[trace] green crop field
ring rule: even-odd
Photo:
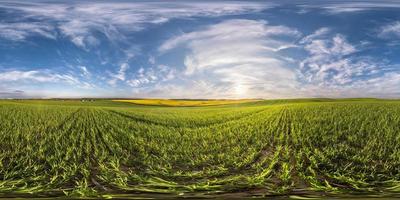
[[[320,196],[344,196],[349,195],[372,196],[395,196],[400,193],[400,101],[365,99],[332,100],[328,99],[305,99],[301,100],[279,100],[249,102],[240,104],[194,107],[178,107],[146,106],[108,100],[85,101],[69,100],[0,100],[0,197],[84,197],[129,198],[219,197],[234,198],[277,196],[304,198]]]

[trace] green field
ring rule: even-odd
[[[261,101],[230,105],[193,107],[177,107],[145,106],[107,100],[86,101],[66,100],[0,100],[0,197],[29,197],[82,196],[111,198],[158,197],[164,198],[183,197],[221,197],[232,198],[257,197],[282,195],[286,197],[344,196],[348,195],[371,196],[395,196],[400,193],[400,101],[365,99],[332,100],[328,99],[305,99],[301,100],[287,100]]]
[[[162,99],[135,99],[133,100],[114,100],[112,101],[119,102],[123,102],[136,104],[141,105],[163,106],[168,106],[177,107],[182,106],[186,107],[193,106],[209,106],[222,105],[235,104],[251,102],[258,101],[258,100],[247,99],[235,100],[182,100]]]

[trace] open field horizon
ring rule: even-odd
[[[278,199],[400,199],[400,0],[119,0],[0,0],[0,199]]]

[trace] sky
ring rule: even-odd
[[[110,98],[261,98],[308,98],[315,97],[338,98],[359,97],[400,98],[400,2],[387,0],[373,1],[366,0],[354,1],[202,1],[6,1],[0,0],[0,98],[74,98],[87,97]]]

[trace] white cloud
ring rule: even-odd
[[[297,30],[289,28],[285,26],[274,26],[268,25],[266,21],[246,20],[226,20],[228,21],[214,25],[209,26],[206,31],[200,31],[184,34],[180,36],[170,39],[164,43],[160,46],[159,51],[163,52],[174,48],[178,45],[195,40],[201,41],[201,40],[205,41],[214,42],[211,40],[218,40],[230,42],[235,39],[240,38],[245,38],[255,39],[263,37],[283,35],[295,36],[299,36],[300,34]],[[275,41],[270,40],[274,43],[271,47],[265,46],[258,46],[261,48],[268,48],[271,50],[279,50],[285,43],[277,40]],[[245,28],[249,28],[248,32]]]
[[[356,52],[356,47],[348,42],[342,34],[336,34],[332,36],[328,34],[329,32],[324,29],[320,29],[300,41],[304,44],[304,48],[310,55],[300,63],[300,69],[301,73],[300,76],[305,79],[308,83],[324,85],[325,86],[340,85],[347,84],[355,80],[355,78],[367,75],[377,67],[374,63],[365,58],[356,59],[352,54]]]
[[[149,84],[161,83],[167,81],[174,79],[176,75],[176,70],[168,66],[164,65],[159,65],[155,67],[144,68],[140,68],[137,72],[132,79],[126,81],[127,84],[133,87],[143,87]]]
[[[365,81],[361,81],[355,82],[352,86],[355,90],[359,91],[363,91],[365,97],[366,96],[384,97],[391,98],[398,98],[400,95],[400,72],[388,72],[390,73],[385,73],[384,75],[369,79]]]
[[[126,72],[129,68],[129,64],[127,63],[122,63],[120,67],[118,72],[116,73],[110,73],[110,75],[112,78],[107,82],[111,85],[116,86],[114,85],[118,82],[116,81],[123,81],[125,80]]]
[[[0,38],[3,38],[8,40],[17,41],[24,41],[27,37],[34,36],[42,36],[51,39],[55,39],[56,35],[52,27],[48,25],[41,23],[8,23],[0,22]]]
[[[356,51],[355,47],[347,42],[343,35],[339,34],[334,35],[331,39],[314,39],[306,43],[305,44],[305,49],[311,53],[312,55],[319,56],[344,56],[355,52]]]
[[[290,48],[294,46],[294,40],[301,35],[298,31],[289,27],[269,25],[266,21],[258,20],[227,20],[220,23],[206,27],[202,30],[183,34],[174,38],[168,40],[160,46],[159,51],[165,53],[169,50],[181,46],[186,47],[189,51],[186,56],[184,62],[185,66],[184,75],[189,81],[184,84],[188,87],[194,87],[193,81],[194,82],[200,82],[219,86],[223,90],[217,89],[213,89],[213,95],[206,91],[197,91],[197,93],[202,93],[211,97],[215,95],[234,98],[250,96],[261,96],[266,97],[279,94],[284,95],[288,95],[294,88],[296,84],[296,79],[294,70],[287,66],[286,60],[280,59],[280,51],[286,48]],[[203,89],[207,87],[196,87],[198,89]],[[217,94],[220,90],[222,93]]]
[[[400,38],[400,21],[398,21],[382,26],[379,31],[378,34],[379,37],[387,39]]]
[[[244,13],[249,12],[257,12],[273,6],[269,3],[245,2],[175,2],[152,1],[154,2],[115,2],[111,3],[103,2],[74,2],[66,4],[62,3],[30,3],[0,4],[0,8],[4,8],[10,12],[24,12],[21,19],[28,18],[33,18],[38,19],[52,26],[56,26],[64,36],[68,37],[77,46],[86,49],[91,46],[96,46],[99,42],[94,33],[101,33],[112,41],[124,41],[124,32],[129,32],[141,30],[151,24],[160,24],[176,18],[188,18],[196,16],[207,16],[211,17]],[[11,28],[8,32],[14,31]]]
[[[154,65],[156,61],[154,56],[149,56],[148,61],[150,64]]]
[[[150,56],[148,61],[152,66],[140,69],[133,74],[128,64],[133,57],[140,54],[140,48],[126,43],[114,49],[126,55],[114,70],[102,79],[113,85],[124,83],[133,87],[136,94],[182,98],[209,98],[256,97],[277,98],[311,96],[315,95],[336,97],[349,95],[358,96],[365,94],[392,94],[399,93],[399,71],[390,70],[387,63],[366,56],[362,57],[358,55],[364,44],[351,44],[344,35],[335,33],[333,29],[324,27],[307,36],[300,38],[302,34],[295,29],[285,26],[273,25],[261,20],[239,20],[226,20],[213,25],[205,26],[201,29],[172,37],[159,47],[159,52],[166,54],[173,49],[182,47],[187,50],[183,60],[184,68],[180,69],[162,65],[154,66],[163,60]],[[257,12],[274,6],[264,2],[173,2],[156,2],[119,2],[113,3],[103,2],[41,3],[0,3],[1,9],[16,13],[21,17],[13,19],[3,19],[0,24],[0,37],[11,41],[23,41],[32,36],[39,36],[51,39],[58,37],[68,38],[75,46],[88,50],[100,44],[100,37],[107,37],[109,41],[117,43],[126,41],[128,34],[178,18],[211,17]],[[92,84],[79,79],[89,78],[91,74],[85,66],[77,66],[77,77],[70,74],[60,74],[47,71],[12,71],[0,72],[0,83],[29,83],[33,82],[48,83],[65,83],[85,88],[94,88]],[[314,5],[315,8],[327,10],[331,13],[356,12],[393,6],[400,8],[400,3],[385,1],[378,4],[371,1],[345,2],[331,2]],[[400,21],[381,26],[378,36],[385,39],[400,38]],[[294,47],[304,51],[305,57],[303,61],[297,62],[301,54],[291,57],[283,51]],[[314,6],[306,6],[304,13]],[[31,23],[26,23],[27,19],[36,21]]]
[[[70,37],[71,41],[77,46],[85,48],[86,47],[86,43],[89,42],[92,44],[96,44],[99,42],[92,42],[97,40],[91,36],[91,34],[90,27],[91,23],[82,22],[78,20],[73,20],[61,25],[60,26],[59,28],[65,36]]]
[[[372,1],[374,0],[361,0],[359,1],[329,1],[317,2],[313,5],[309,4],[305,5],[301,5],[301,7],[306,8],[310,8],[323,9],[327,11],[328,13],[333,14],[350,13],[366,11],[371,10],[375,10],[385,8],[400,8],[400,2],[396,1],[388,0]]]
[[[305,37],[301,41],[309,55],[304,60],[300,62],[299,77],[304,83],[300,90],[300,95],[308,96],[327,97],[393,97],[400,94],[400,87],[398,87],[400,80],[400,74],[397,66],[392,66],[386,62],[378,60],[368,56],[362,56],[355,54],[359,51],[362,51],[363,42],[358,45],[350,44],[343,35],[332,33],[326,29],[320,29],[310,35]]]
[[[82,76],[87,77],[89,78],[91,75],[91,74],[87,68],[86,66],[77,66],[81,69],[82,73]]]
[[[313,41],[315,39],[328,34],[331,30],[330,29],[326,27],[321,27],[323,28],[320,28],[311,34],[306,36],[305,37],[301,39],[299,43],[302,44],[309,43]]]
[[[15,84],[19,83],[23,84],[36,83],[67,83],[67,84],[75,86],[79,88],[91,88],[94,86],[89,83],[85,82],[82,81],[70,74],[62,74],[54,73],[47,71],[39,71],[37,70],[25,71],[13,70],[15,71],[10,71],[0,72],[0,82],[2,83],[6,83],[10,84],[11,83]]]
[[[336,98],[365,97],[388,98],[398,98],[400,94],[400,87],[399,89],[400,81],[400,72],[389,72],[379,76],[370,77],[363,79],[357,80],[349,84],[344,85],[327,87],[322,87],[319,85],[307,85],[301,89],[302,94],[306,97],[325,97]]]
[[[40,71],[7,71],[9,72],[4,72],[0,73],[0,81],[15,81],[26,80],[30,80],[38,82],[53,82],[57,80],[59,75],[51,75],[39,72]]]
[[[136,87],[132,89],[132,93],[130,95],[142,97],[147,98],[195,98],[199,99],[210,98],[233,98],[228,96],[223,95],[227,93],[226,90],[229,89],[229,86],[224,86],[208,80],[194,80],[186,84],[164,83],[156,83],[155,85],[140,87]]]

